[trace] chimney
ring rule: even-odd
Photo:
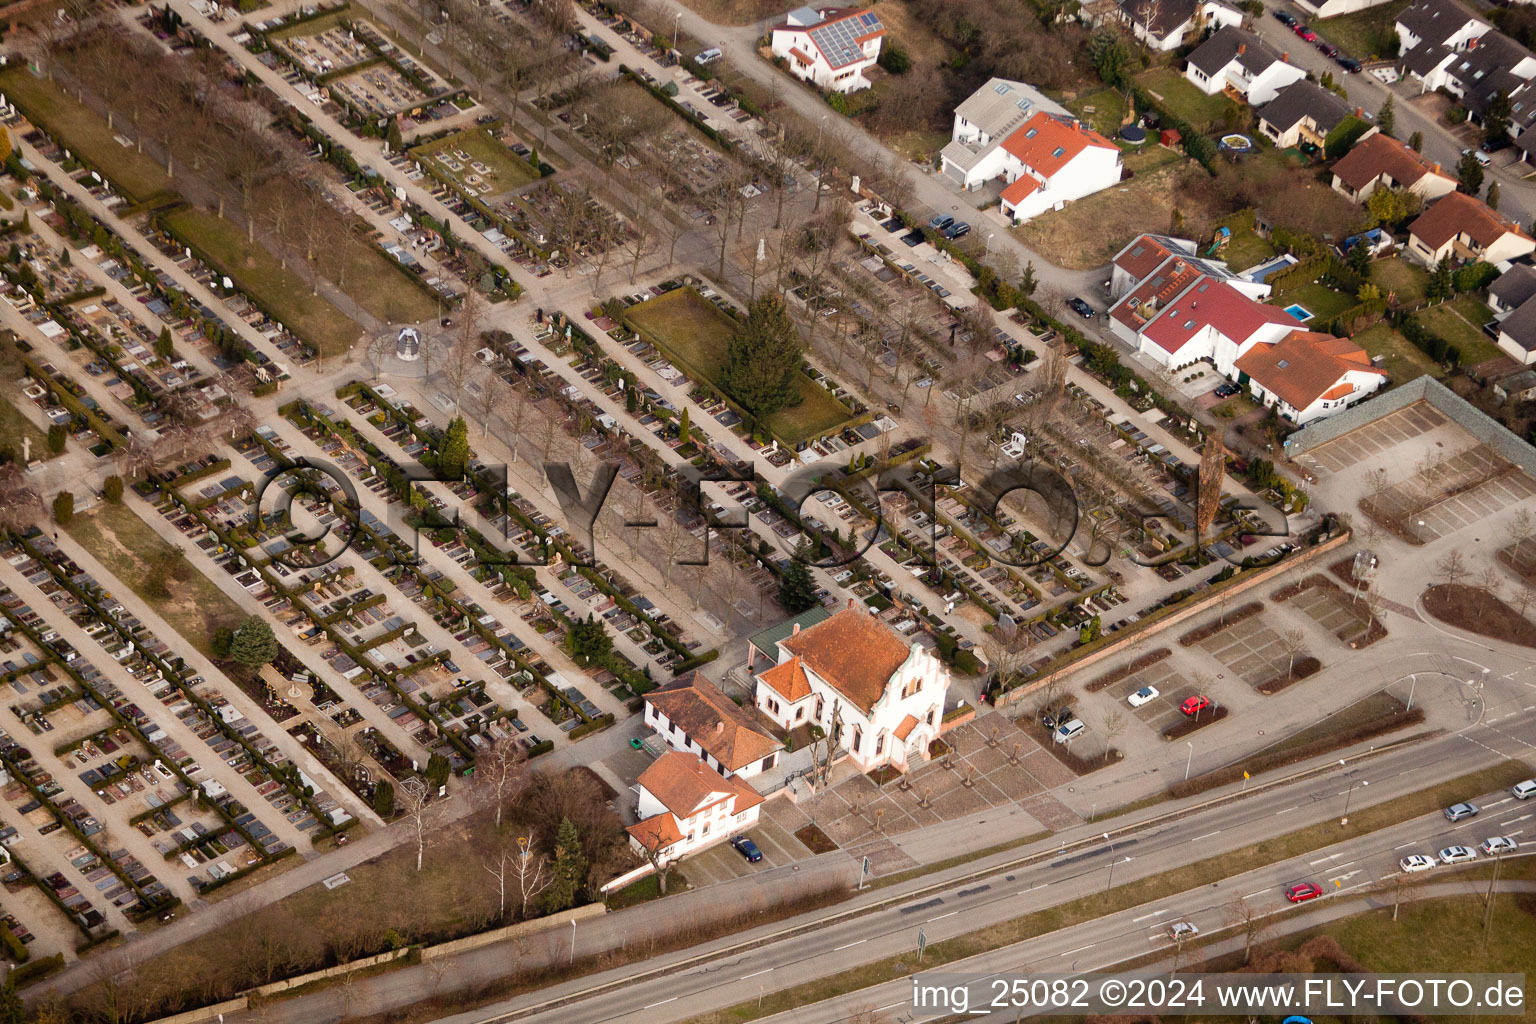
[[[1246,52],[1246,43],[1239,43],[1237,51],[1237,55],[1240,56],[1244,55]]]
[[[846,604],[846,610],[852,610],[855,606],[855,601],[853,597],[849,597]]]
[[[1354,109],[1354,115],[1358,118],[1363,115],[1363,108],[1357,105]]]
[[[1442,173],[1442,168],[1440,163],[1437,162],[1433,165],[1433,169],[1436,174]]]
[[[792,627],[792,631],[791,636],[798,635],[801,629],[801,625],[799,622],[795,622]]]
[[[1475,37],[1469,40],[1466,47],[1469,52],[1477,47],[1479,39]]]
[[[718,720],[715,727],[715,732],[717,735],[723,732],[724,728],[724,724],[723,720]]]

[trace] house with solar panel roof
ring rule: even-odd
[[[772,27],[771,48],[774,55],[785,60],[792,74],[825,90],[846,93],[868,88],[871,84],[863,73],[876,64],[886,30],[877,15],[868,8],[825,8],[803,7],[789,12],[784,22]]]

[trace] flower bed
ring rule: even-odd
[[[1167,648],[1159,648],[1140,656],[1123,667],[1113,670],[1098,677],[1084,686],[1085,692],[1097,692],[1171,656],[1171,650]]]
[[[1223,616],[1219,617],[1217,621],[1195,629],[1182,635],[1179,639],[1180,646],[1191,647],[1218,634],[1228,628],[1262,611],[1263,607],[1262,602],[1250,602]]]
[[[1259,693],[1265,695],[1272,695],[1318,672],[1321,667],[1320,661],[1314,657],[1308,656],[1297,660],[1290,670],[1260,684],[1256,688]]]

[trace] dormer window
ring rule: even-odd
[[[1058,147],[1053,150],[1052,156],[1055,158],[1058,158],[1064,155],[1065,151],[1064,147]]]
[[[1285,369],[1289,366],[1288,360],[1282,359],[1277,364],[1277,368],[1281,369]]]
[[[1003,83],[997,83],[994,87],[996,93],[1001,96],[1006,95],[1010,92],[1010,87]]]
[[[1026,137],[1031,139],[1035,137],[1038,133],[1038,129],[1032,128],[1025,132]]]

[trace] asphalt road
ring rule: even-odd
[[[932,943],[1110,887],[1149,876],[1342,815],[1349,796],[1357,812],[1366,793],[1375,804],[1436,784],[1452,764],[1459,773],[1501,760],[1494,752],[1459,735],[1450,735],[1379,756],[1371,760],[1134,833],[1052,856],[1052,842],[1065,848],[1092,835],[1095,826],[1083,826],[1033,850],[1031,864],[1016,863],[909,897],[859,916],[827,921],[821,927],[670,974],[631,980],[582,999],[583,992],[634,975],[633,968],[578,980],[445,1019],[449,1024],[500,1024],[508,1020],[589,1024],[619,1019],[662,1023],[725,1006],[867,962],[913,950],[919,926]],[[1192,903],[1184,896],[1143,911],[1160,920],[1136,931],[1143,946],[1175,907],[1204,928],[1217,926],[1210,914],[1241,896],[1256,898],[1291,881],[1309,879],[1343,893],[1380,879],[1405,852],[1431,852],[1455,840],[1475,844],[1496,830],[1505,834],[1530,829],[1536,808],[1515,804],[1508,794],[1480,795],[1489,808],[1481,817],[1452,826],[1436,814],[1356,839],[1333,825],[1341,841],[1327,853],[1314,853],[1232,879],[1212,881],[1212,896]],[[1132,931],[1116,916],[1044,937],[1054,956]]]

